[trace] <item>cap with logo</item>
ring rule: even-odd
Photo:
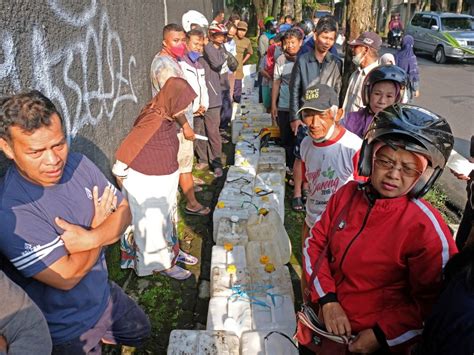
[[[349,42],[350,47],[351,46],[358,46],[356,45],[364,46],[372,48],[376,50],[379,50],[382,44],[382,40],[380,36],[373,32],[363,32],[358,38]]]
[[[334,106],[338,106],[338,98],[337,94],[333,88],[327,85],[323,84],[317,84],[308,88],[305,93],[303,97],[303,102],[301,107],[297,113],[298,114],[304,110],[313,110],[322,112],[327,110]]]

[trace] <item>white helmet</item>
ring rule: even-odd
[[[209,23],[205,16],[201,13],[197,11],[193,10],[190,10],[182,15],[182,25],[184,29],[187,33],[191,28],[191,24],[196,24],[200,26],[201,27],[208,27]]]

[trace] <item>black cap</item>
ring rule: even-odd
[[[297,114],[306,109],[314,110],[322,112],[325,111],[333,106],[338,106],[338,97],[334,89],[328,85],[322,84],[317,84],[308,88],[305,93],[303,97],[303,103]]]

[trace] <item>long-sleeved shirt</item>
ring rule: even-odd
[[[348,182],[332,196],[322,217],[314,226],[303,247],[303,263],[309,283],[314,270],[316,276],[311,285],[311,301],[322,304],[333,301],[339,302],[346,313],[354,333],[367,329],[379,329],[390,347],[402,348],[417,338],[422,332],[424,323],[441,291],[442,271],[447,262],[457,249],[448,227],[437,210],[422,199],[413,199],[407,196],[387,199],[374,199],[373,194],[356,182]]]
[[[341,74],[342,70],[342,62],[338,59],[334,57],[331,53],[327,53],[321,64],[318,60],[317,61],[314,52],[308,52],[298,57],[293,67],[290,82],[290,120],[294,121],[300,119],[297,114],[298,111],[302,103],[302,99],[307,88],[318,83],[327,85],[333,88],[339,94],[341,86],[342,80]]]

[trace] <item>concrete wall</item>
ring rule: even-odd
[[[212,0],[206,0],[62,0],[0,0],[0,95],[9,94],[32,88],[40,90],[54,102],[62,114],[73,150],[85,153],[110,177],[110,168],[114,153],[121,140],[126,134],[141,108],[151,97],[149,70],[152,59],[161,46],[163,26],[168,23],[181,23],[182,14],[191,9],[199,11],[210,19],[212,14]],[[4,156],[0,154],[0,176],[4,173],[6,167]]]

